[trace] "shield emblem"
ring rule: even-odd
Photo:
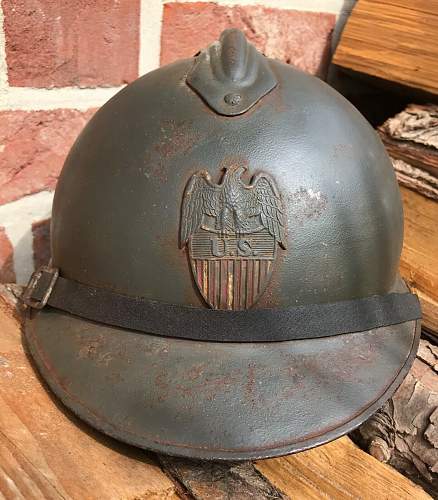
[[[250,308],[264,291],[270,279],[275,261],[278,245],[285,249],[286,245],[284,211],[281,198],[273,179],[265,173],[259,173],[252,178],[250,184],[245,184],[241,178],[247,167],[240,164],[227,167],[219,184],[213,183],[208,172],[200,171],[191,176],[184,191],[180,231],[180,247],[188,247],[192,271],[197,287],[207,303],[214,309],[238,310]]]

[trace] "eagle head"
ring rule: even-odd
[[[236,164],[234,165],[229,166],[222,168],[225,172],[225,176],[234,178],[238,179],[242,176],[244,172],[248,170],[248,166],[240,164]]]

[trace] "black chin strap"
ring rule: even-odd
[[[361,332],[420,319],[421,311],[417,296],[410,293],[395,293],[333,303],[313,304],[277,309],[253,309],[238,311],[214,310],[167,303],[123,295],[107,289],[94,287],[60,277],[57,270],[44,266],[33,274],[22,300],[32,308],[40,309],[47,305],[86,319],[112,326],[168,337],[219,342],[265,342],[320,338],[348,333]]]

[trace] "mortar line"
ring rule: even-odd
[[[330,13],[339,15],[342,10],[344,4],[344,0],[214,0],[211,2],[221,6],[260,6],[270,8],[274,8],[307,12],[313,12]],[[208,2],[208,0],[163,0],[163,4],[172,3],[192,3],[201,1]]]
[[[162,0],[141,0],[140,7],[139,51],[139,60],[138,67],[140,76],[159,67],[160,63],[161,41],[161,33],[163,13],[163,5]]]

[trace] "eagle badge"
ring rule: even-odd
[[[248,167],[238,164],[224,168],[224,173],[219,184],[214,184],[208,171],[202,170],[192,175],[187,184],[183,197],[180,230],[180,248],[187,246],[193,275],[198,288],[207,303],[213,308],[218,309],[239,310],[251,307],[264,291],[271,277],[278,245],[286,250],[285,219],[282,200],[274,181],[268,174],[262,172],[253,176],[249,184],[245,184],[241,177]]]

